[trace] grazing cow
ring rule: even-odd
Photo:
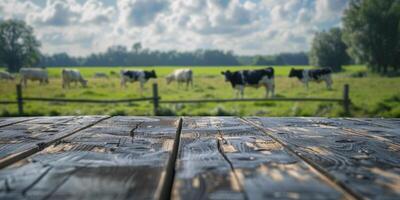
[[[259,88],[257,87],[264,86],[266,89],[266,97],[268,97],[270,92],[271,92],[271,97],[275,96],[274,95],[274,91],[275,87],[274,82],[274,69],[271,67],[267,68],[258,70],[243,70],[232,72],[228,71],[224,72],[220,72],[225,76],[225,81],[229,81],[234,89],[236,89],[236,96],[240,94],[243,99],[244,93],[244,88],[245,86],[249,86]]]
[[[98,72],[94,74],[94,78],[109,78],[107,74],[106,73]]]
[[[121,87],[126,87],[126,83],[129,82],[134,82],[139,81],[140,83],[141,93],[142,91],[145,83],[151,78],[157,78],[156,74],[154,70],[150,71],[136,70],[122,70],[120,71],[121,79]]]
[[[71,81],[72,82],[76,82],[75,83],[76,86],[78,82],[83,86],[81,87],[87,87],[87,83],[88,81],[84,79],[80,72],[78,70],[74,69],[63,69],[62,72],[62,87],[64,88],[68,87],[69,89]]]
[[[20,84],[24,85],[25,87],[27,86],[27,82],[28,80],[35,81],[39,81],[41,85],[44,84],[48,84],[49,82],[48,77],[48,73],[46,69],[40,68],[21,68],[20,71],[20,75],[21,79],[20,80]]]
[[[10,73],[2,71],[0,71],[0,80],[14,80],[14,78]]]
[[[191,69],[177,69],[171,74],[166,77],[167,84],[169,84],[173,81],[177,81],[179,87],[181,83],[186,83],[186,87],[187,89],[190,83],[193,88],[193,73]]]
[[[329,90],[332,89],[332,85],[333,83],[331,75],[332,73],[331,69],[313,69],[309,70],[299,69],[299,70],[292,68],[289,75],[290,79],[292,77],[297,77],[300,81],[304,83],[305,86],[308,90],[308,83],[311,81],[313,81],[320,83],[318,82],[325,81],[326,85]]]

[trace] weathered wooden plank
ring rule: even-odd
[[[185,118],[181,136],[180,154],[178,158],[172,199],[287,199],[291,198],[310,199],[330,199],[351,198],[321,175],[314,171],[304,162],[288,152],[279,143],[274,141],[256,128],[245,123],[239,119],[230,117],[226,118]]]
[[[352,124],[345,120],[334,119],[312,118],[247,118],[252,122],[261,126],[269,134],[280,141],[300,156],[312,163],[325,173],[345,189],[359,197],[373,199],[398,199],[400,196],[400,149],[398,144],[379,139],[375,137],[368,137],[364,134],[356,133],[357,128],[347,126]],[[376,132],[376,136],[381,136],[386,132]],[[370,135],[375,134],[371,131]],[[349,131],[350,127],[353,131]]]
[[[57,140],[93,124],[100,120],[106,118],[101,116],[94,116],[86,117],[42,117],[0,128],[0,169],[14,162],[40,150]]]
[[[11,125],[22,122],[34,119],[33,117],[0,117],[0,128],[3,127]]]
[[[219,138],[221,149],[232,164],[235,173],[239,178],[239,182],[242,184],[248,199],[352,199],[352,196],[343,191],[332,182],[295,155],[289,152],[279,143],[268,136],[257,128],[244,123],[240,118],[219,118],[220,124],[216,127],[220,133]]]
[[[353,134],[362,136],[370,138],[374,140],[381,140],[390,143],[394,145],[400,145],[400,120],[394,119],[375,119],[367,118],[369,119],[347,118],[304,118],[309,120],[311,124],[321,126],[337,128],[341,129],[349,134]]]
[[[351,131],[355,130],[355,133],[361,134],[367,137],[372,137],[378,140],[382,140],[400,145],[400,119],[378,119],[380,118],[374,119],[369,118],[367,119],[359,119],[354,118],[350,119],[340,119],[335,122],[344,129]]]
[[[177,118],[118,117],[113,117],[72,135],[34,155],[0,171],[0,198],[25,198],[42,199],[46,198],[55,199],[134,199],[159,199],[163,189],[166,185],[167,164],[171,156],[177,128]]]
[[[179,153],[176,163],[175,174],[175,178],[172,191],[172,199],[246,199],[245,195],[237,177],[235,175],[230,164],[219,150],[218,146],[218,133],[213,124],[216,118],[184,118],[180,141]]]
[[[351,120],[355,121],[364,122],[370,125],[374,126],[379,126],[383,127],[399,129],[400,127],[400,119],[398,118],[346,118],[347,120]],[[400,133],[396,132],[399,134],[400,134]]]

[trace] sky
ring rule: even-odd
[[[36,37],[41,43],[41,51],[46,54],[65,52],[75,56],[81,56],[104,51],[109,47],[115,45],[122,45],[130,49],[134,43],[141,42],[144,48],[164,51],[168,50],[189,51],[200,49],[212,49],[231,50],[240,55],[265,55],[288,52],[308,51],[314,34],[318,31],[327,30],[332,27],[339,27],[343,11],[347,6],[349,0],[117,0],[17,0],[0,0],[0,20],[13,19],[23,20],[34,28]]]

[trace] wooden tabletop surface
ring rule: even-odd
[[[0,199],[192,199],[400,199],[400,119],[312,118],[208,117],[124,117],[94,116],[64,116],[52,117],[0,118]]]

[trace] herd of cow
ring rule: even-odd
[[[231,84],[232,88],[236,90],[236,96],[244,97],[244,89],[246,86],[255,87],[265,86],[266,90],[266,97],[270,96],[274,96],[275,91],[274,70],[271,66],[264,69],[253,70],[225,71],[220,73],[225,76],[225,81]],[[297,77],[308,89],[308,83],[311,81],[320,82],[324,81],[328,89],[332,89],[332,71],[329,69],[312,69],[308,70],[304,69],[294,69],[292,68],[289,74],[289,77]],[[152,78],[157,78],[156,72],[153,70],[149,71],[141,70],[121,70],[120,73],[121,83],[121,87],[126,87],[126,82],[139,82],[141,90],[142,91],[145,83]],[[34,81],[38,81],[42,84],[48,84],[49,82],[48,71],[44,68],[22,68],[20,71],[20,84],[26,87],[28,80]],[[182,83],[186,83],[186,88],[190,85],[193,86],[193,71],[190,69],[177,69],[166,77],[167,85],[174,81],[178,82],[178,86]],[[83,87],[87,86],[88,82],[77,69],[63,69],[61,73],[63,88],[69,88],[71,82],[80,83]],[[13,76],[7,72],[0,72],[0,79],[14,80]],[[108,77],[105,73],[96,73],[94,77]]]

